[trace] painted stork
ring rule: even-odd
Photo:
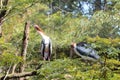
[[[50,59],[52,51],[52,43],[50,38],[46,35],[44,33],[41,28],[37,25],[34,25],[34,27],[41,36],[42,37],[41,46],[41,53],[44,61],[45,60],[48,61],[46,60],[50,61]]]
[[[91,46],[89,45],[85,42],[82,42],[78,43],[72,43],[71,46],[72,53],[74,50],[75,53],[83,59],[87,60],[91,60],[94,61],[99,60],[100,57],[93,48],[89,47]]]

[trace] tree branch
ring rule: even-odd
[[[29,72],[16,73],[11,74],[7,74],[7,76],[5,75],[0,77],[0,80],[3,80],[5,77],[6,80],[13,79],[21,78],[30,76],[34,76],[38,74],[37,73],[43,64],[42,64],[38,65],[38,67],[36,69],[36,70]],[[41,76],[43,76],[42,74]]]
[[[37,70],[31,72],[27,72],[19,73],[9,74],[6,76],[6,80],[11,79],[15,79],[24,77],[37,75]],[[3,77],[0,77],[0,80],[3,80],[5,76],[1,76]]]
[[[11,64],[3,80],[5,80],[9,73],[11,68],[12,64]]]

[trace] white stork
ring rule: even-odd
[[[34,25],[34,26],[37,31],[41,36],[42,37],[41,46],[41,53],[43,57],[43,60],[49,60],[50,62],[50,59],[52,51],[52,43],[50,38],[46,35],[44,33],[41,28],[37,25]]]
[[[100,59],[100,57],[93,48],[92,48],[85,42],[82,42],[78,43],[73,43],[71,44],[72,52],[74,51],[77,55],[81,57],[82,59],[95,61]]]

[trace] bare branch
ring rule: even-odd
[[[24,77],[37,75],[37,70],[30,72],[17,73],[12,74],[8,74],[6,77],[6,80],[11,79],[15,79]],[[2,76],[0,79],[1,80],[3,80],[5,77],[6,76]]]
[[[38,65],[38,66],[34,71],[28,72],[16,73],[12,74],[8,74],[6,77],[6,80],[12,79],[16,79],[30,76],[34,76],[38,74],[37,73],[42,66],[44,64],[42,64]],[[2,76],[1,75],[0,80],[3,80],[5,77],[6,76]],[[42,74],[41,76],[43,76]]]
[[[12,66],[12,64],[11,64],[3,80],[6,80],[6,78],[8,75]]]

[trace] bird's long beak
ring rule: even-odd
[[[40,27],[38,25],[34,25],[34,27],[36,30],[40,30]]]

